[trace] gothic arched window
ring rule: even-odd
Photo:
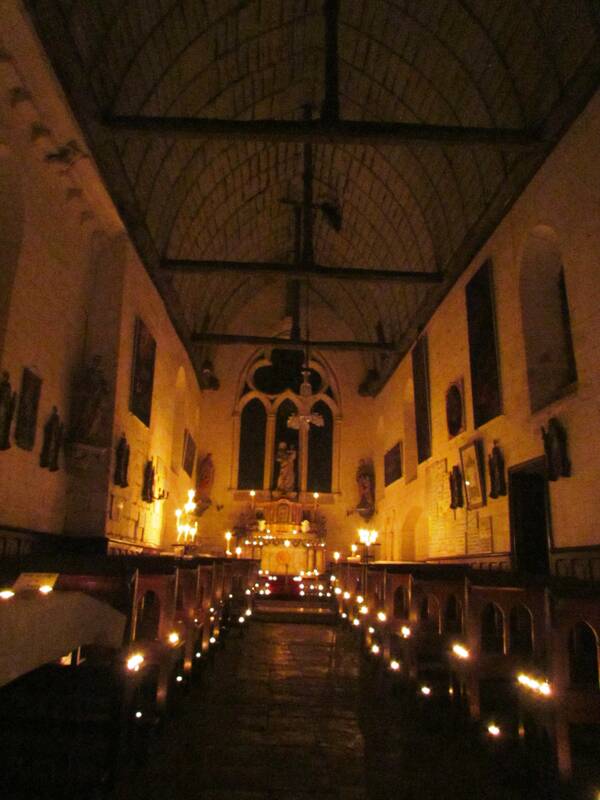
[[[238,476],[238,488],[243,489],[252,489],[263,486],[267,414],[265,407],[259,398],[254,398],[244,406],[241,416]]]
[[[336,471],[340,419],[336,385],[330,370],[320,356],[312,356],[307,367],[304,352],[282,348],[258,352],[241,375],[238,408],[239,419],[237,431],[239,445],[237,465],[234,463],[233,478],[240,490],[276,489],[285,463],[287,492],[317,492],[325,494],[337,491],[338,479]],[[290,454],[293,465],[284,457]]]
[[[309,492],[315,492],[326,493],[331,492],[332,464],[334,423],[332,412],[328,404],[321,400],[312,407],[312,412],[321,416],[323,420],[323,426],[310,425],[308,436],[309,440],[307,488]]]

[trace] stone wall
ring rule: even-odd
[[[600,198],[599,169],[600,96],[596,96],[572,127],[431,319],[426,329],[429,344],[433,451],[431,458],[418,466],[416,481],[403,478],[379,493],[377,526],[384,532],[383,551],[387,557],[398,557],[412,550],[411,539],[416,536],[415,554],[418,559],[487,553],[504,554],[511,548],[508,498],[489,499],[485,507],[475,511],[448,509],[447,470],[460,462],[460,447],[476,438],[482,438],[486,459],[496,439],[503,451],[507,468],[544,455],[540,429],[555,415],[567,430],[573,476],[550,483],[552,543],[555,548],[600,544],[598,529],[599,496],[595,488],[600,478],[600,460],[595,433],[598,422],[600,378],[598,346],[600,288],[595,277],[599,270],[600,234],[597,211]],[[578,379],[573,391],[533,414],[530,409],[520,289],[523,252],[529,237],[541,226],[554,233],[563,261]],[[487,258],[493,261],[498,345],[504,413],[474,430],[464,286]],[[412,375],[408,356],[377,399],[377,465],[382,469],[384,452],[399,439],[410,449],[411,427],[405,424],[401,410],[404,397],[410,394]],[[450,383],[462,378],[465,390],[466,430],[453,438],[448,437],[445,410],[445,395]]]

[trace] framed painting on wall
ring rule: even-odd
[[[15,434],[15,440],[18,447],[27,450],[32,450],[34,446],[39,402],[41,391],[42,379],[29,369],[25,367],[23,370],[16,421]]]
[[[192,477],[196,455],[196,445],[194,440],[189,431],[185,429],[184,433],[183,452],[182,465],[185,472],[191,477]]]
[[[468,510],[476,509],[485,505],[486,501],[484,472],[483,467],[483,457],[482,440],[478,439],[460,448],[460,454],[465,491],[465,497]]]
[[[156,349],[156,342],[141,319],[136,317],[135,325],[130,401],[130,411],[149,428],[151,415],[153,383]]]
[[[401,442],[398,442],[384,454],[384,486],[387,486],[402,477],[402,446]]]

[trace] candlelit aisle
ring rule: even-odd
[[[117,800],[166,800],[171,798],[209,800],[292,800],[310,798],[361,800],[366,797],[363,787],[363,740],[357,721],[359,654],[351,634],[321,625],[253,623],[241,638],[233,631],[224,650],[217,653],[213,673],[205,682],[205,689],[194,689],[184,713],[175,721],[160,742],[160,752],[152,755],[145,767],[122,782],[116,793]]]

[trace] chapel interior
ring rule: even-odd
[[[0,754],[0,796],[24,800],[46,797],[366,800],[481,797],[598,800],[600,791],[600,0],[0,0],[0,703],[5,739]]]

